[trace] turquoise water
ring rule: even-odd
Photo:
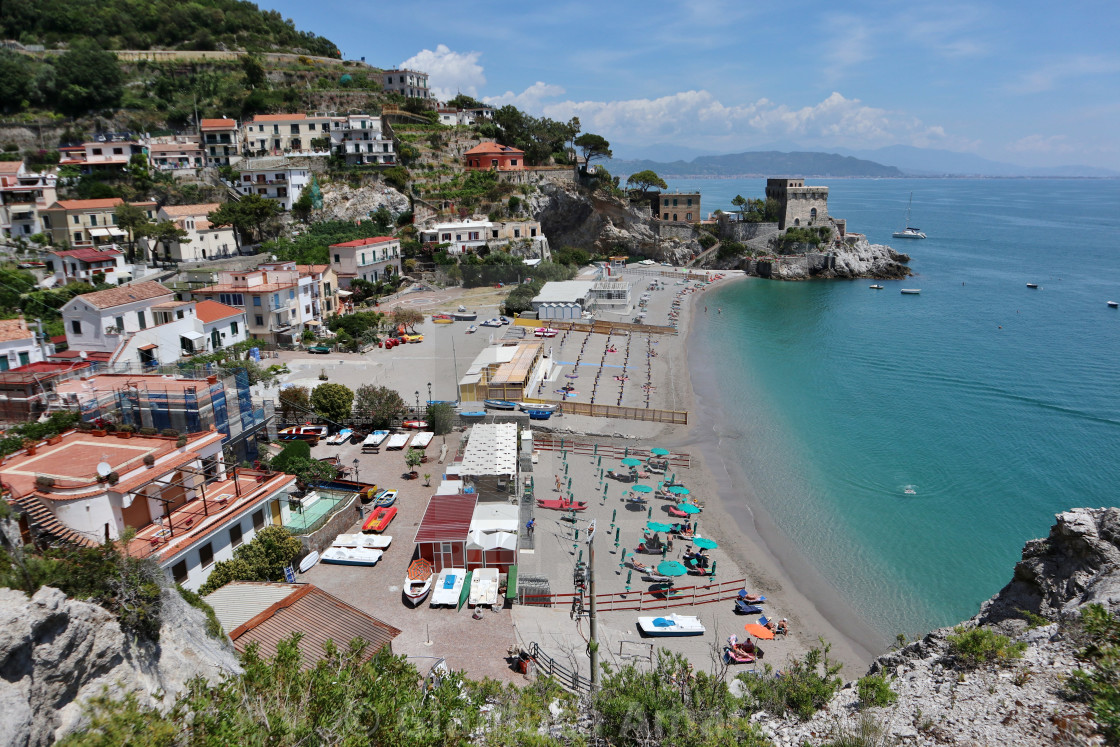
[[[746,278],[713,291],[704,300],[713,313],[697,315],[694,357],[721,362],[714,367],[729,451],[776,525],[873,628],[887,636],[917,633],[966,618],[1008,581],[1025,540],[1046,535],[1056,512],[1075,506],[1115,505],[1120,465],[1120,311],[1106,307],[1106,300],[1120,300],[1120,181],[1036,180],[811,180],[831,187],[830,214],[847,218],[849,229],[911,254],[915,277],[872,291],[867,280],[785,283]],[[761,196],[764,180],[676,180],[671,187],[702,189],[704,210],[728,209],[733,195]],[[892,240],[889,233],[901,227],[909,192],[914,191],[913,223],[929,234],[925,241]],[[900,287],[922,288],[921,296],[900,296]]]

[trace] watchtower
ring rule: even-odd
[[[776,199],[779,204],[779,229],[783,230],[791,226],[810,226],[829,218],[827,205],[829,188],[822,186],[804,186],[804,178],[768,178],[765,193],[767,199]]]

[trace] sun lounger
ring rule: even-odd
[[[736,614],[755,614],[763,612],[763,608],[755,604],[749,603],[741,599],[735,600],[736,609],[735,610]]]

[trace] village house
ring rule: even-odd
[[[241,160],[241,130],[236,120],[225,118],[203,118],[200,123],[202,142],[206,155],[207,166],[231,166]]]
[[[703,218],[700,211],[701,197],[700,192],[680,193],[650,192],[651,208],[654,217],[664,221],[697,223]]]
[[[333,118],[326,115],[309,115],[302,113],[290,114],[258,114],[243,125],[243,141],[248,152],[259,155],[281,155],[288,152],[313,152],[312,140],[330,137]]]
[[[360,279],[373,283],[401,274],[401,255],[400,240],[392,237],[375,237],[346,242],[329,246],[331,265],[342,289],[349,289],[353,280]]]
[[[127,232],[118,226],[115,211],[125,201],[120,198],[56,201],[41,212],[43,229],[49,232],[52,244],[59,246],[81,247],[111,244],[127,239]],[[158,204],[154,200],[129,203],[145,211],[149,220],[154,220]]]
[[[36,339],[35,333],[30,330],[22,315],[14,319],[0,320],[0,372],[21,366],[44,361],[45,357],[42,348]]]
[[[71,362],[38,361],[0,372],[0,423],[9,424],[30,422],[47,412],[57,398],[55,387],[57,383],[89,369],[90,361],[78,360]]]
[[[11,238],[26,238],[44,231],[39,213],[57,201],[56,183],[56,174],[30,172],[22,161],[0,162],[0,236]]]
[[[441,124],[448,126],[472,126],[481,121],[493,119],[494,110],[490,107],[470,109],[457,109],[445,107],[441,107],[436,110]]]
[[[531,220],[492,221],[466,220],[433,224],[420,230],[419,234],[421,242],[435,246],[448,245],[444,248],[449,254],[456,255],[486,247],[491,249],[502,248],[514,244],[525,242],[531,245],[531,254],[539,258],[548,258],[548,244],[541,230],[539,221]]]
[[[203,168],[206,164],[205,151],[199,142],[193,137],[181,137],[174,137],[174,142],[154,142],[149,145],[149,161],[152,167],[158,170],[169,170]]]
[[[216,226],[210,223],[208,214],[219,209],[220,203],[200,204],[161,207],[157,213],[157,221],[170,221],[187,233],[186,240],[165,243],[142,237],[139,242],[145,249],[151,250],[154,258],[168,262],[197,262],[211,259],[238,256],[238,245],[234,228],[230,226]]]
[[[244,310],[225,305],[208,299],[195,303],[195,316],[201,326],[200,332],[206,338],[207,348],[195,352],[210,353],[247,340],[246,314]]]
[[[374,164],[391,165],[397,161],[392,138],[384,136],[380,117],[363,114],[351,114],[344,117],[335,118],[330,131],[331,150],[335,155],[344,156],[347,164]]]
[[[249,339],[258,339],[282,343],[290,343],[299,338],[304,328],[301,319],[301,307],[299,303],[299,272],[293,263],[281,263],[282,269],[259,268],[247,271],[220,271],[217,284],[193,290],[192,295],[200,300],[215,300],[224,305],[244,310]]]
[[[101,171],[119,171],[127,167],[133,155],[145,155],[145,150],[143,144],[127,139],[107,139],[103,141],[87,142],[77,146],[63,146],[59,148],[60,156],[59,166],[72,166],[78,168],[82,174],[90,174]]]
[[[53,250],[47,253],[46,266],[48,271],[54,273],[56,283],[62,285],[77,281],[85,282],[95,285],[99,283],[121,283],[129,278],[130,274],[123,261],[123,253],[109,246],[98,246],[64,250]]]
[[[311,318],[324,326],[330,317],[339,314],[339,306],[338,293],[339,287],[337,275],[331,265],[297,265],[297,269],[300,274],[301,280],[305,277],[309,278],[312,284],[311,289]]]
[[[295,167],[285,158],[257,158],[242,160],[238,166],[240,177],[234,186],[242,195],[255,194],[277,201],[285,211],[289,210],[312,180],[309,168]]]
[[[0,480],[11,491],[9,500],[21,509],[20,527],[24,534],[45,542],[61,542],[91,547],[121,538],[127,528],[137,531],[127,550],[131,556],[152,558],[168,575],[170,580],[194,591],[204,583],[216,562],[232,558],[233,550],[254,537],[262,528],[280,522],[280,505],[294,488],[294,476],[245,470],[224,463],[221,432],[213,431],[186,436],[186,445],[179,446],[176,437],[133,435],[125,439],[101,432],[70,431],[53,443],[41,443],[7,458],[0,468]]]
[[[464,155],[466,170],[473,170],[520,171],[525,169],[524,158],[524,152],[518,149],[492,142],[484,142],[468,150]]]
[[[385,92],[396,92],[405,97],[422,99],[427,100],[432,98],[429,88],[428,75],[422,72],[405,69],[398,70],[385,70],[382,75],[383,83],[382,87]]]

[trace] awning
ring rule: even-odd
[[[354,294],[350,291],[344,290],[338,290],[337,292],[339,296],[340,296],[344,297],[353,295]]]
[[[303,323],[308,326],[320,326],[320,322],[316,320],[308,320]]]
[[[146,351],[155,349],[159,348],[157,344],[149,344],[143,345],[136,348],[141,351]]]
[[[118,236],[126,236],[125,232],[119,228],[112,226],[108,227],[89,228],[90,235],[95,237]]]
[[[191,331],[180,334],[182,338],[183,337],[192,340],[192,341],[205,340],[207,336],[201,333],[195,331]]]

